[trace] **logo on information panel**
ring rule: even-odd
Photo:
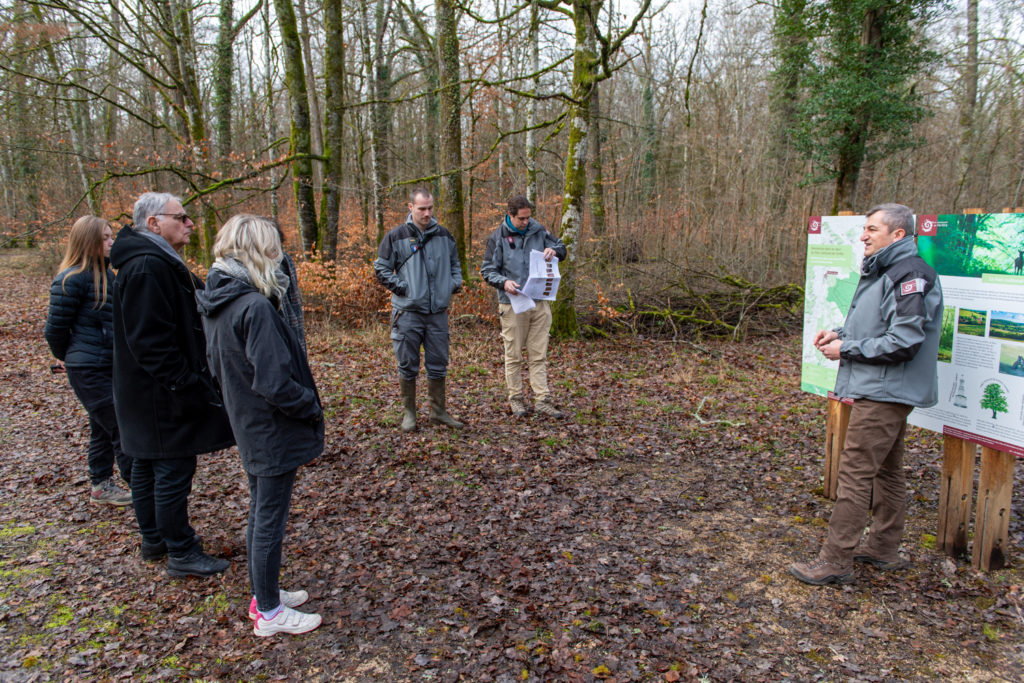
[[[922,215],[918,217],[918,234],[924,236],[936,236],[938,225],[937,215]]]
[[[808,224],[808,234],[821,234],[821,216],[810,216]]]

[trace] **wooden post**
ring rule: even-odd
[[[826,416],[826,435],[823,483],[824,496],[834,501],[837,496],[839,462],[843,447],[848,426],[852,401],[846,401],[830,394]],[[841,211],[836,215],[843,216],[852,216],[856,214],[851,211]]]
[[[938,515],[937,546],[949,555],[956,556],[966,553],[968,545],[968,533],[973,490],[973,475],[977,446],[960,438],[944,435],[942,475],[940,482],[940,491]]]
[[[1011,504],[1015,459],[1012,454],[982,446],[982,450],[977,502],[972,563],[975,568],[984,571],[1002,568],[1006,562],[1009,517],[1011,513]]]
[[[826,435],[823,491],[826,497],[832,500],[836,500],[837,494],[838,476],[840,457],[842,452],[849,423],[852,406],[852,400],[845,400],[829,395],[826,422]]]

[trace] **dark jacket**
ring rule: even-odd
[[[272,302],[247,283],[215,269],[210,271],[205,290],[197,294],[198,307],[203,319],[210,368],[221,387],[225,405],[236,436],[244,470],[252,476],[275,476],[291,471],[315,459],[324,448],[324,426],[319,397],[305,354],[295,334]]]
[[[843,326],[835,329],[842,341],[835,393],[840,396],[906,404],[919,407],[929,407],[937,404],[937,357],[943,307],[942,290],[936,273],[918,254],[913,237],[905,237],[891,244],[864,260],[860,279]]]
[[[549,247],[555,250],[558,259],[563,260],[567,253],[566,248],[560,239],[551,235],[542,224],[532,219],[528,223],[525,235],[520,235],[509,227],[507,217],[500,227],[493,232],[487,240],[484,257],[480,270],[482,276],[487,283],[497,288],[499,303],[510,304],[508,295],[504,290],[504,285],[507,280],[515,281],[520,287],[524,286],[529,275],[530,254],[532,250],[542,251]]]
[[[62,271],[55,277],[50,289],[49,307],[44,336],[54,356],[70,367],[89,367],[110,368],[112,364],[113,333],[112,326],[113,313],[112,296],[114,272],[107,267],[107,289],[105,302],[98,305],[96,297],[92,269],[66,276],[78,267],[74,266]]]
[[[428,314],[438,313],[447,310],[452,294],[462,288],[461,268],[455,238],[435,221],[422,233],[409,217],[405,224],[398,226],[387,233],[379,246],[378,257],[374,263],[375,275],[381,283],[392,292],[392,308]]]
[[[208,371],[201,320],[195,303],[195,291],[203,287],[202,281],[189,271],[182,261],[164,250],[149,237],[127,227],[119,232],[111,251],[111,264],[118,270],[113,289],[114,349],[114,401],[123,450],[131,456],[144,459],[179,458],[226,448],[234,444],[234,438],[218,392]]]

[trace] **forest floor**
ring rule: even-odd
[[[312,331],[309,356],[328,412],[325,455],[299,473],[285,548],[282,587],[307,589],[325,624],[311,635],[256,638],[249,621],[244,536],[248,491],[234,450],[201,458],[189,509],[208,550],[232,560],[225,575],[210,579],[169,579],[160,563],[143,562],[131,509],[90,505],[85,458],[87,419],[62,375],[52,375],[43,332],[49,277],[38,274],[22,251],[0,254],[0,486],[0,680],[407,681],[945,680],[990,681],[1024,679],[1024,487],[1019,466],[1010,529],[1009,568],[985,574],[934,549],[941,458],[939,436],[913,429],[908,440],[909,519],[902,549],[911,567],[895,574],[859,567],[856,582],[840,588],[805,586],[786,572],[791,561],[812,557],[822,540],[832,504],[821,495],[824,399],[799,392],[799,334],[737,343],[676,343],[630,338],[553,343],[550,352],[551,383],[568,419],[512,421],[506,410],[497,330],[480,322],[453,325],[449,409],[469,424],[463,432],[425,426],[410,436],[400,435],[392,355],[384,328]]]

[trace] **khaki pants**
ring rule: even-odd
[[[504,346],[505,375],[509,398],[522,397],[523,389],[522,379],[523,351],[525,347],[528,364],[530,382],[536,401],[547,399],[549,395],[546,367],[546,354],[552,317],[549,301],[536,301],[536,308],[518,315],[514,313],[510,304],[499,304],[499,315],[501,323],[501,334]]]
[[[821,559],[848,568],[865,527],[870,506],[872,517],[869,538],[864,549],[872,556],[887,561],[897,560],[906,514],[906,489],[903,461],[906,418],[913,409],[910,405],[856,399],[852,408],[848,429],[839,464],[837,498],[829,523],[827,539],[820,553]]]

